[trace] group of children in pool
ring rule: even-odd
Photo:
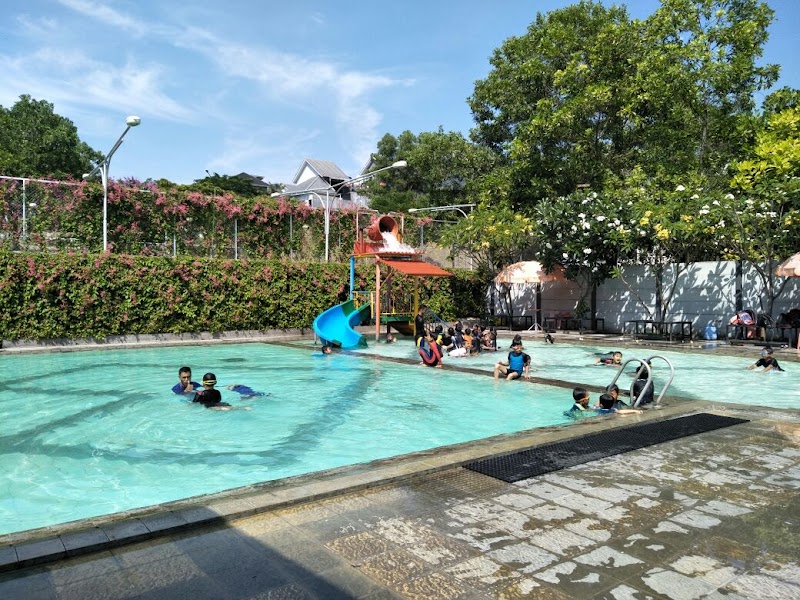
[[[210,372],[203,375],[202,384],[192,381],[192,372],[190,367],[184,365],[178,371],[179,381],[172,389],[173,393],[181,395],[192,395],[192,402],[202,404],[206,409],[219,410],[251,410],[250,407],[236,407],[222,401],[220,390],[216,389],[217,380],[215,374]],[[226,389],[238,393],[242,400],[246,400],[269,395],[263,392],[256,391],[248,386],[238,384],[226,385]]]
[[[425,308],[423,304],[415,324],[415,340],[423,365],[441,368],[444,355],[451,357],[465,357],[479,354],[483,351],[497,351],[497,336],[494,327],[484,327],[476,323],[471,327],[464,327],[460,321],[445,331],[443,324],[427,325],[420,319]],[[395,339],[389,332],[386,337],[386,342],[391,344]]]
[[[578,387],[574,388],[572,393],[574,404],[568,411],[565,411],[565,415],[571,418],[583,418],[581,417],[609,414],[618,414],[622,415],[633,414],[641,414],[643,411],[639,409],[631,409],[629,406],[619,399],[619,390],[618,386],[612,384],[606,388],[606,392],[600,396],[598,404],[592,407],[589,406],[591,401],[589,391],[582,387]]]

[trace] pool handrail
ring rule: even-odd
[[[662,355],[653,355],[646,359],[632,358],[627,360],[623,363],[613,379],[609,387],[615,384],[629,363],[634,362],[639,364],[637,371],[642,367],[646,368],[647,374],[646,382],[636,398],[634,395],[634,387],[636,379],[632,381],[629,391],[629,396],[631,399],[631,406],[634,408],[638,407],[645,393],[650,387],[654,387],[651,365],[652,360],[658,358],[666,362],[670,368],[670,375],[666,383],[658,396],[653,402],[654,407],[659,407],[662,399],[673,380],[675,371],[674,367],[670,361]]]
[[[674,366],[669,359],[662,355],[651,355],[645,362],[651,363],[653,359],[657,358],[662,360],[667,363],[670,369],[670,374],[668,379],[660,393],[658,397],[655,399],[654,404],[657,408],[659,406],[661,400],[670,386],[674,378],[675,372]],[[652,372],[649,372],[650,377]]]
[[[632,382],[629,391],[629,396],[631,399],[631,406],[635,407],[641,397],[647,389],[648,385],[652,385],[651,381],[652,377],[650,367],[643,359],[635,358],[631,358],[622,363],[622,364],[607,388],[615,384],[618,380],[620,376],[624,371],[626,366],[631,362],[635,362],[647,369],[648,376],[647,379],[647,383],[641,391],[638,398],[634,398],[634,391],[633,391],[635,379]],[[637,366],[637,371],[640,369]]]

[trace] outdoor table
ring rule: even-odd
[[[637,339],[641,335],[652,335],[667,336],[670,342],[674,340],[676,327],[680,327],[680,337],[681,341],[687,339],[691,340],[693,335],[692,322],[680,320],[670,321],[657,321],[649,319],[633,320],[626,321],[626,325],[633,324],[633,329],[632,333],[633,339]]]

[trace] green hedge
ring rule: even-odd
[[[240,261],[185,258],[175,259],[115,254],[99,255],[79,254],[22,254],[0,251],[0,340],[99,337],[112,335],[299,328],[309,328],[317,313],[347,298],[349,287],[349,266],[343,263],[305,263],[271,260]],[[451,319],[458,315],[478,315],[483,313],[483,285],[471,271],[457,271],[454,277],[430,279],[421,283],[420,298],[445,319]],[[356,289],[374,289],[374,267],[361,262],[357,268]],[[413,281],[395,274],[394,289],[406,293],[413,288]]]

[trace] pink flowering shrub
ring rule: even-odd
[[[0,338],[9,340],[90,337],[100,338],[110,335],[172,333],[210,331],[309,328],[315,316],[325,309],[345,300],[349,290],[349,266],[345,263],[296,262],[260,259],[239,261],[189,257],[174,259],[164,257],[115,254],[96,255],[59,253],[23,254],[0,250]],[[482,314],[482,283],[470,272],[457,272],[454,277],[428,279],[421,283],[420,295],[433,310],[445,318]],[[374,266],[360,261],[356,275],[356,290],[374,289]],[[414,281],[396,273],[393,288],[400,295],[413,295]]]

